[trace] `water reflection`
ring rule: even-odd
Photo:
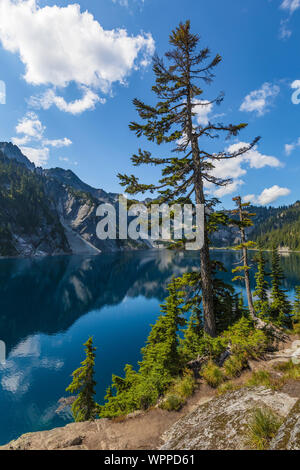
[[[166,286],[172,277],[199,268],[199,254],[192,252],[178,253],[166,251],[149,251],[86,257],[80,256],[48,258],[36,260],[0,260],[0,337],[7,345],[7,361],[0,364],[0,444],[6,442],[22,433],[64,425],[67,417],[60,417],[55,412],[57,404],[70,380],[70,375],[82,359],[82,344],[89,335],[94,335],[98,349],[96,378],[97,382],[97,399],[101,401],[111,380],[111,373],[121,374],[125,363],[136,364],[140,357],[139,352],[149,332],[150,327],[159,313],[159,305],[166,295]],[[282,265],[286,276],[285,287],[289,292],[299,283],[300,257],[297,253],[282,257]],[[221,274],[227,282],[231,281],[231,268],[239,259],[239,253],[228,251],[213,251],[213,257],[224,263],[229,272]],[[251,279],[254,286],[254,272]]]

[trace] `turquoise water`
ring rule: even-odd
[[[97,400],[101,403],[107,387],[111,382],[112,373],[121,374],[126,363],[136,364],[140,357],[140,351],[150,330],[150,324],[154,322],[159,312],[159,307],[165,296],[167,284],[173,276],[199,267],[198,253],[190,252],[181,253],[148,251],[140,252],[83,257],[78,256],[47,258],[37,260],[0,260],[0,339],[6,343],[7,353],[6,363],[0,365],[0,445],[5,443],[23,433],[62,426],[71,420],[68,413],[57,415],[58,399],[69,395],[64,390],[70,382],[70,375],[84,357],[82,345],[91,334],[97,349],[96,377],[97,383]],[[290,291],[300,282],[300,256],[296,253],[281,259],[287,278],[285,287]],[[224,251],[215,251],[212,256],[224,262],[228,269],[238,260],[238,253]],[[223,275],[230,282],[230,272]]]

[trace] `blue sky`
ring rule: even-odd
[[[220,140],[205,144],[216,150],[246,142],[259,135],[262,139],[257,148],[241,161],[222,165],[215,169],[217,175],[233,177],[233,184],[217,194],[228,208],[231,204],[231,198],[238,193],[255,203],[281,205],[295,202],[300,196],[299,184],[300,168],[300,105],[292,104],[292,94],[300,88],[299,56],[300,34],[300,0],[164,0],[82,0],[75,2],[60,0],[0,0],[0,79],[6,83],[6,104],[0,104],[0,140],[12,140],[20,146],[30,159],[47,168],[57,166],[73,169],[85,182],[108,191],[121,191],[116,175],[119,172],[132,172],[130,157],[141,146],[158,154],[163,150],[135,137],[128,129],[128,123],[137,118],[131,100],[136,96],[150,103],[154,100],[151,91],[153,76],[150,63],[154,51],[161,55],[168,49],[168,34],[180,22],[190,18],[193,31],[200,34],[203,46],[209,46],[213,54],[219,53],[223,59],[213,84],[204,88],[203,100],[209,100],[221,91],[225,91],[225,102],[220,106],[198,114],[199,123],[217,119],[227,123],[247,122],[249,126],[238,138],[229,142]],[[159,176],[157,168],[141,168],[137,171],[143,181],[151,183]]]

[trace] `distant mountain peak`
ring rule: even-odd
[[[35,169],[35,165],[23,154],[18,146],[10,142],[0,142],[0,151],[2,151],[5,156],[9,159],[13,159],[22,164],[26,166],[28,169],[33,170]]]

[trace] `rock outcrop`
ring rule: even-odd
[[[253,410],[257,408],[270,410],[281,418],[286,418],[292,410],[298,399],[280,392],[276,392],[262,387],[252,389],[246,388],[228,393],[216,398],[205,404],[198,407],[181,419],[168,430],[167,430],[163,436],[165,443],[160,450],[244,450],[249,449],[249,445],[247,441],[247,425],[253,413]],[[290,418],[291,423],[289,427],[291,435],[294,431],[293,427],[294,421]]]
[[[277,434],[273,439],[270,445],[270,450],[300,450],[300,399],[292,409],[284,422],[280,428]]]

